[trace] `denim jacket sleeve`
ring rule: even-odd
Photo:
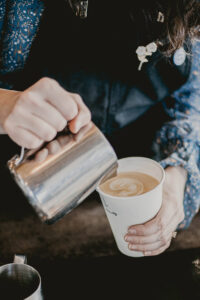
[[[188,174],[185,190],[184,199],[184,207],[185,217],[182,223],[177,227],[180,229],[188,227],[194,216],[199,211],[200,201],[200,124],[200,41],[195,41],[193,45],[192,63],[190,75],[187,82],[178,90],[173,93],[172,97],[163,103],[165,111],[169,116],[171,120],[163,125],[163,126],[158,133],[157,138],[157,143],[159,151],[164,155],[164,159],[161,160],[161,164],[164,168],[168,166],[175,166],[179,165],[183,167],[187,170]]]

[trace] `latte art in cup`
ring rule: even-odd
[[[129,197],[143,194],[155,188],[159,183],[159,181],[153,177],[149,175],[143,173],[137,172],[128,172],[124,173],[119,173],[117,176],[110,179],[101,185],[100,184],[100,189],[105,193],[109,194],[113,196],[122,197]]]
[[[132,178],[125,177],[123,178],[117,178],[110,183],[109,186],[110,190],[117,192],[118,196],[129,196],[142,194],[144,191],[144,187],[143,183],[136,179]]]

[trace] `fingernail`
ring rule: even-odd
[[[130,250],[136,250],[134,245],[129,244],[128,247]]]
[[[132,234],[136,234],[136,230],[134,229],[130,229],[129,228],[128,233]]]
[[[75,125],[75,132],[77,133],[80,129],[81,125],[79,121],[77,121]]]
[[[147,256],[151,255],[151,251],[146,251],[143,253],[146,257]]]
[[[129,237],[125,236],[125,238],[124,238],[127,243],[129,241]]]

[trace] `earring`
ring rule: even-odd
[[[69,3],[74,12],[76,16],[81,17],[79,18],[83,19],[87,18],[88,10],[88,0],[69,0]]]
[[[158,13],[157,22],[164,23],[165,18],[163,13],[159,11]]]

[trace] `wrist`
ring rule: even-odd
[[[11,112],[17,100],[17,98],[20,92],[17,91],[0,89],[0,134],[4,134],[6,133],[4,129],[4,123],[6,119]]]
[[[184,194],[185,186],[187,179],[187,172],[183,167],[179,166],[174,167],[170,166],[165,169],[166,175],[166,181],[171,188],[175,187],[174,188],[174,193],[179,195],[183,199]]]
[[[170,166],[166,168],[165,171],[169,173],[173,176],[175,180],[177,180],[183,184],[185,184],[187,180],[187,172],[182,166],[178,166],[172,167],[174,166]]]

